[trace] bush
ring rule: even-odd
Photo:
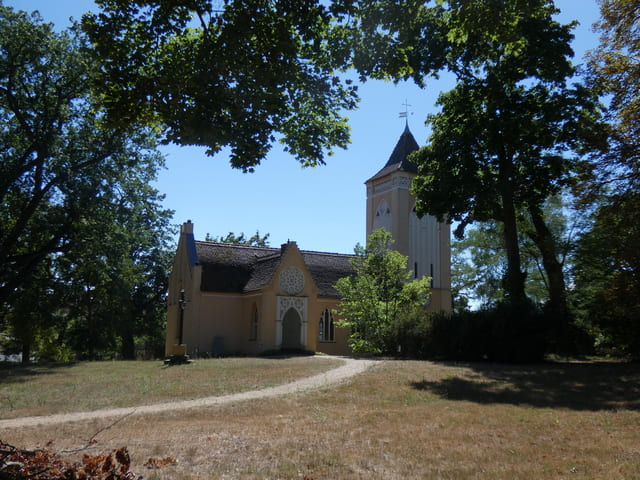
[[[451,314],[435,313],[404,318],[398,325],[396,333],[402,354],[417,358],[444,359],[474,361],[481,360],[522,363],[542,360],[547,350],[549,325],[543,312],[538,308],[530,304],[520,305],[500,304],[495,307],[476,311],[465,311]]]

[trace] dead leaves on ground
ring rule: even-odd
[[[73,463],[62,459],[58,454],[43,449],[31,450],[21,450],[0,440],[0,480],[136,480],[140,478],[130,470],[131,459],[125,446],[106,455],[92,455],[84,454],[81,461]]]
[[[162,459],[158,459],[151,456],[144,464],[144,466],[150,469],[157,469],[171,465],[178,464],[177,460],[173,457],[168,456]]]

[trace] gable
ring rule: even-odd
[[[267,286],[282,263],[283,249],[264,247],[257,247],[209,242],[196,241],[195,245],[199,264],[202,268],[201,291],[227,293],[243,293],[259,290]],[[313,281],[318,289],[318,296],[333,298],[340,298],[333,286],[339,278],[350,275],[352,271],[349,259],[354,256],[350,255],[305,251],[299,251]]]

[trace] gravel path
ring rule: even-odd
[[[345,361],[344,365],[320,374],[302,379],[286,384],[253,391],[247,391],[229,395],[163,403],[133,407],[106,409],[87,412],[80,412],[32,417],[26,417],[4,420],[0,420],[0,429],[19,428],[105,418],[114,417],[122,417],[130,415],[149,414],[203,407],[208,407],[249,400],[268,398],[304,392],[341,383],[366,370],[373,365],[376,361],[360,359],[340,358]]]

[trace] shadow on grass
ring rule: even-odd
[[[285,348],[283,349],[277,349],[267,350],[258,354],[257,358],[274,359],[287,359],[299,357],[308,357],[317,355],[317,352],[309,350],[290,348]]]
[[[502,404],[525,405],[544,408],[562,408],[593,411],[618,409],[623,410],[640,410],[640,364],[633,363],[595,362],[597,363],[564,363],[521,366],[488,364],[465,364],[466,370],[458,375],[451,375],[439,380],[412,382],[411,386],[417,390],[426,391],[450,400],[469,401],[484,404]]]
[[[67,363],[37,364],[24,365],[12,363],[0,363],[0,385],[14,383],[23,383],[34,377],[50,374],[58,373],[76,364],[72,362]]]

